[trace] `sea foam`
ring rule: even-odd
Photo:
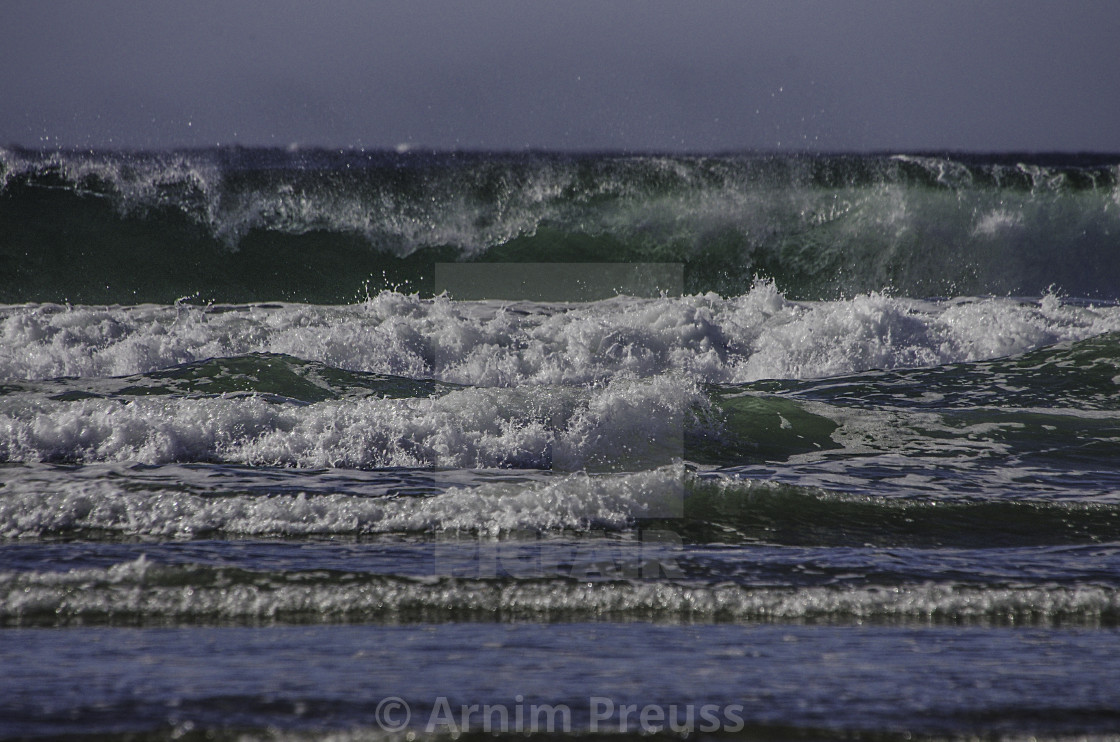
[[[600,384],[618,376],[649,377],[670,372],[706,383],[738,383],[767,378],[814,378],[879,369],[927,366],[989,359],[1120,330],[1120,307],[1070,304],[1050,295],[1037,302],[998,298],[921,301],[874,293],[830,302],[797,302],[786,299],[771,283],[762,282],[740,297],[724,298],[712,294],[658,299],[619,298],[578,305],[536,305],[507,302],[460,302],[384,292],[352,306],[277,305],[96,307],[92,306],[29,305],[0,307],[0,380],[109,376],[143,373],[197,360],[262,352],[283,354],[340,368],[481,386]]]
[[[221,496],[192,492],[188,485],[166,485],[141,490],[125,486],[115,477],[55,482],[47,491],[35,477],[10,482],[0,500],[0,538],[21,538],[71,532],[108,532],[122,535],[196,538],[209,534],[286,536],[464,532],[497,535],[516,531],[617,530],[631,526],[637,519],[680,514],[684,472],[678,464],[643,472],[609,475],[567,474],[527,483],[497,482],[470,487],[451,487],[437,497],[373,497],[345,494],[230,494]]]
[[[322,572],[259,572],[191,566],[163,566],[142,558],[107,568],[74,569],[68,572],[0,573],[0,621],[7,623],[127,622],[144,621],[362,621],[511,620],[809,621],[822,622],[861,620],[920,623],[1115,625],[1120,616],[1120,593],[1114,587],[1045,585],[990,588],[952,582],[858,587],[750,587],[734,585],[693,585],[659,581],[511,580],[481,580],[360,575],[341,580]]]

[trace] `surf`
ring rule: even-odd
[[[169,303],[186,296],[219,303],[274,301],[344,304],[392,287],[430,297],[435,291],[434,264],[461,262],[680,262],[686,293],[743,294],[759,278],[773,281],[792,298],[823,300],[882,290],[915,298],[996,295],[1040,296],[1050,290],[1081,298],[1117,301],[1120,269],[1114,236],[1120,232],[1120,161],[1105,155],[776,155],[743,153],[714,156],[275,150],[231,148],[161,152],[0,151],[0,302]]]

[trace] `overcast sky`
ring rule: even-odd
[[[737,149],[887,150],[1120,150],[1120,3],[1114,0],[1010,1],[819,1],[508,0],[367,2],[267,0],[98,0],[94,2],[3,0],[0,51],[0,145],[147,148],[241,144],[382,148],[406,144],[443,149],[581,149],[710,151]]]

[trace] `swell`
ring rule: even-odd
[[[604,155],[416,153],[248,150],[234,149],[152,153],[0,152],[0,301],[67,301],[83,303],[171,302],[185,296],[228,302],[275,300],[341,304],[388,286],[431,294],[435,262],[681,262],[686,293],[742,294],[756,278],[770,278],[795,298],[818,299],[886,289],[912,296],[1010,294],[1039,296],[1052,286],[1074,296],[1115,299],[1120,267],[1115,238],[1120,225],[1117,156],[935,156],[733,155],[709,157]]]

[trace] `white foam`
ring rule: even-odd
[[[713,294],[659,299],[622,298],[586,304],[548,306],[426,300],[387,291],[354,306],[277,305],[203,308],[192,306],[80,307],[37,305],[0,307],[0,379],[112,376],[142,373],[196,360],[258,352],[282,353],[342,368],[486,386],[595,384],[621,376],[644,377],[673,373],[703,382],[736,383],[768,378],[813,378],[864,371],[983,360],[1120,330],[1120,307],[1092,307],[1064,304],[1054,296],[1035,303],[999,298],[930,302],[896,298],[876,293],[830,302],[789,302],[770,283],[758,283],[746,295],[725,299]]]
[[[991,238],[1004,231],[1023,227],[1023,215],[1017,212],[1013,212],[1006,209],[993,209],[979,217],[973,230],[973,235],[983,235]]]
[[[978,586],[948,582],[884,586],[773,588],[732,585],[689,585],[662,581],[482,580],[442,577],[411,578],[382,575],[356,575],[337,581],[324,574],[245,572],[186,566],[174,567],[154,564],[142,557],[107,568],[77,569],[66,572],[0,572],[0,620],[155,620],[170,618],[204,620],[400,620],[474,616],[505,620],[582,619],[737,620],[789,621],[872,620],[933,622],[1026,623],[1069,621],[1091,625],[1114,621],[1120,612],[1120,590],[1102,586]]]
[[[196,495],[185,489],[166,486],[140,490],[115,477],[83,480],[61,477],[47,486],[33,479],[9,481],[0,498],[0,538],[34,537],[52,533],[92,530],[128,535],[188,538],[215,532],[233,535],[310,535],[463,531],[496,534],[517,531],[618,529],[631,525],[635,519],[680,510],[683,471],[679,465],[630,474],[600,475],[573,473],[530,484],[497,482],[471,487],[453,487],[435,497],[368,497],[342,494],[226,495]]]
[[[664,376],[646,380],[621,378],[591,390],[557,387],[531,389],[467,388],[432,397],[395,399],[372,397],[356,400],[328,401],[306,406],[273,403],[257,396],[182,398],[167,396],[59,401],[40,396],[12,395],[0,397],[0,460],[25,461],[173,463],[179,461],[218,461],[259,465],[362,468],[434,466],[464,468],[499,467],[581,469],[586,467],[636,469],[667,463],[683,455],[682,429],[693,405],[706,401],[698,387],[687,380]]]

